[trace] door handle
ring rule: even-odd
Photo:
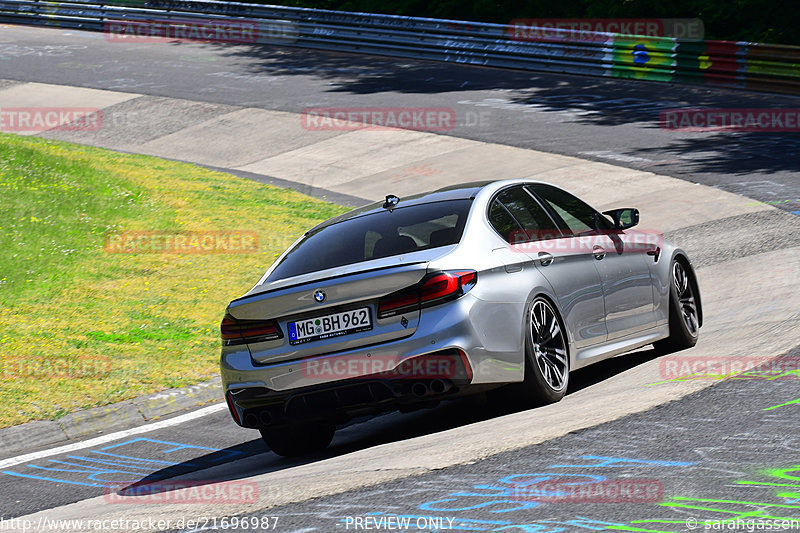
[[[553,262],[554,258],[552,254],[545,252],[539,252],[538,257],[542,266],[547,266],[551,264]]]
[[[654,258],[654,262],[658,262],[660,255],[661,251],[660,247],[656,247],[656,248],[648,250],[646,253]]]
[[[596,260],[601,260],[605,257],[606,253],[604,249],[600,246],[596,244],[593,248],[593,252],[592,252]]]

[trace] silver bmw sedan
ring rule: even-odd
[[[313,227],[283,253],[248,293],[230,303],[221,324],[221,373],[227,404],[237,425],[259,430],[268,446],[279,455],[298,455],[324,448],[330,443],[336,427],[354,417],[395,409],[412,410],[449,399],[502,387],[532,404],[557,402],[566,394],[570,371],[655,342],[672,351],[695,345],[703,318],[696,275],[686,253],[663,239],[659,231],[631,229],[640,221],[637,209],[625,208],[600,213],[567,191],[549,184],[524,179],[462,184],[410,197],[386,196],[386,200],[354,210]]]

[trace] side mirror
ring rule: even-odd
[[[639,222],[639,213],[638,209],[632,208],[623,208],[603,212],[603,214],[610,216],[613,219],[615,228],[622,230],[630,228],[637,225]]]

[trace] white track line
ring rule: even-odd
[[[219,403],[189,413],[165,420],[142,426],[105,435],[88,440],[74,443],[50,449],[9,458],[4,460],[0,460],[0,469],[51,456],[94,446],[135,435],[149,432],[180,424],[223,410],[227,408],[225,403]]]

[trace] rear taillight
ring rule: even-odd
[[[381,299],[378,306],[378,318],[385,318],[435,305],[458,298],[465,294],[477,283],[477,273],[473,270],[459,270],[434,273],[427,276],[417,285],[391,294]]]
[[[273,320],[240,320],[235,318],[229,314],[225,314],[220,326],[221,337],[223,345],[232,345],[259,342],[278,339],[284,337],[277,323]]]
[[[413,288],[394,293],[381,299],[378,306],[378,318],[384,318],[397,315],[406,312],[419,308],[419,292],[416,286]]]

